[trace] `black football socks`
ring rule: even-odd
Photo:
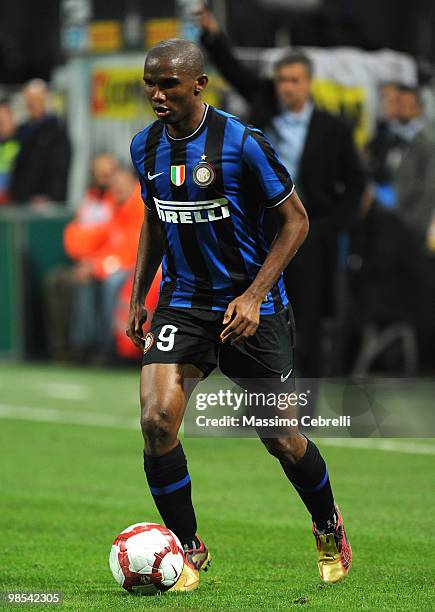
[[[163,456],[152,456],[144,453],[144,469],[150,490],[153,496],[155,503],[166,526],[176,534],[184,547],[192,548],[192,542],[196,542],[195,534],[197,527],[196,519],[191,497],[191,482],[187,467],[187,461],[180,442],[176,447]]]
[[[327,530],[334,519],[335,508],[333,495],[329,479],[327,466],[315,444],[307,439],[307,446],[305,454],[297,463],[293,464],[280,458],[280,462],[286,475],[295,488],[311,515],[316,527],[320,531]]]

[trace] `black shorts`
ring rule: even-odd
[[[192,308],[159,307],[155,311],[150,331],[145,337],[145,346],[142,364],[163,363],[177,364],[182,363],[191,363],[201,370],[205,379],[218,364],[223,373],[231,379],[237,382],[244,379],[273,379],[280,383],[281,390],[293,391],[294,387],[293,357],[295,332],[293,316],[290,305],[275,314],[261,316],[259,326],[255,334],[239,344],[222,343],[219,336],[224,328],[222,324],[224,313],[220,311],[210,311]]]

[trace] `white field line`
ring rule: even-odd
[[[90,399],[91,395],[89,387],[78,383],[56,382],[49,382],[40,387],[46,396],[54,399],[69,400],[75,400],[84,401]]]
[[[121,417],[116,415],[104,414],[72,410],[64,411],[56,409],[46,408],[36,408],[25,406],[20,406],[0,404],[0,418],[7,419],[44,422],[47,423],[61,423],[65,424],[115,428],[120,429],[139,430],[139,415],[137,418],[127,417]]]
[[[415,442],[400,441],[400,439],[362,438],[318,438],[317,441],[319,445],[335,447],[371,450],[378,450],[392,452],[400,452],[410,454],[435,455],[435,445],[414,443]]]
[[[139,418],[121,417],[116,415],[102,414],[80,411],[64,411],[48,408],[38,408],[0,404],[0,419],[6,419],[79,425],[131,430],[139,430]],[[332,447],[371,450],[376,450],[409,454],[435,455],[435,445],[421,444],[393,439],[334,438],[317,438],[319,445]]]

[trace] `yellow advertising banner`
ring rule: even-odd
[[[316,106],[324,109],[336,115],[340,115],[346,118],[352,126],[355,141],[358,147],[362,148],[368,141],[370,137],[370,125],[367,106],[367,90],[362,86],[351,86],[340,84],[331,80],[321,79],[314,79],[312,92]]]
[[[142,78],[143,72],[141,67],[123,67],[96,65],[93,70],[91,78],[91,114],[96,118],[116,120],[133,120],[144,115],[147,105]],[[358,146],[362,147],[367,143],[370,134],[367,107],[367,93],[364,87],[358,86],[346,86],[332,81],[315,79],[313,83],[313,97],[316,105],[332,113],[344,116],[353,126],[355,140]],[[204,100],[213,105],[220,105],[222,93],[226,89],[224,81],[217,74],[213,74],[209,87],[205,90]]]
[[[149,110],[143,83],[143,69],[139,67],[122,67],[95,65],[91,75],[91,113],[93,117],[100,119],[123,120],[133,120],[139,117],[149,115],[154,118]],[[223,79],[216,74],[212,74],[211,83],[205,92],[203,98],[205,102],[216,106],[220,105],[222,94],[226,87]]]
[[[179,24],[179,20],[175,18],[158,18],[154,19],[151,19],[145,22],[144,29],[144,36],[145,48],[149,49],[161,41],[166,39],[178,37],[180,31]]]
[[[99,53],[114,52],[120,50],[122,46],[122,37],[121,26],[118,21],[95,21],[90,24],[89,29],[89,50],[92,52]]]
[[[93,71],[91,81],[91,109],[93,117],[120,120],[128,120],[137,118],[143,111],[145,100],[143,81],[143,72],[142,68],[96,66]]]

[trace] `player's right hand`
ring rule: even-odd
[[[130,311],[129,316],[128,327],[126,331],[126,334],[137,348],[143,352],[144,347],[143,326],[146,321],[147,317],[147,312],[145,308],[142,304],[135,304],[130,306]]]

